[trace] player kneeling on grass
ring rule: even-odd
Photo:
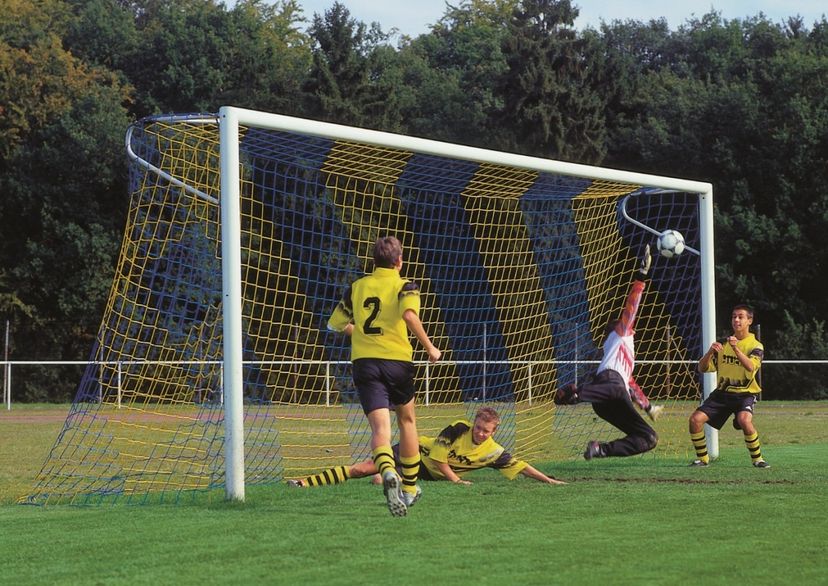
[[[603,358],[594,375],[577,387],[573,384],[564,386],[555,393],[554,402],[559,405],[568,405],[588,401],[597,415],[627,435],[609,442],[589,441],[584,452],[585,459],[619,456],[630,456],[649,451],[657,445],[657,434],[636,411],[634,402],[648,413],[654,421],[662,408],[651,404],[632,376],[635,362],[634,337],[634,327],[636,316],[646,284],[652,260],[648,244],[644,248],[639,267],[633,274],[633,281],[620,318],[609,323],[607,327],[607,336],[603,346]]]
[[[752,422],[753,410],[757,394],[762,391],[756,378],[763,358],[763,346],[749,330],[754,318],[752,307],[745,305],[736,305],[732,311],[731,322],[733,333],[724,344],[717,341],[713,343],[697,364],[699,372],[718,372],[717,387],[691,416],[689,422],[689,432],[697,457],[690,466],[703,467],[710,463],[703,427],[705,423],[719,430],[730,415],[734,414],[734,427],[743,431],[745,441],[753,466],[760,468],[770,467],[762,456],[758,433]]]
[[[548,484],[567,484],[537,470],[526,462],[515,458],[492,438],[500,421],[498,413],[491,407],[482,407],[477,411],[473,424],[465,420],[457,420],[441,431],[436,438],[420,436],[419,441],[421,458],[418,476],[420,480],[447,480],[455,483],[472,484],[462,477],[468,472],[487,467],[497,469],[510,480],[520,474]],[[287,484],[297,487],[305,487],[337,484],[352,478],[359,478],[377,474],[377,468],[372,459],[354,465],[334,467],[299,480],[289,480]],[[399,457],[399,446],[395,445],[393,449],[397,467],[402,466]]]

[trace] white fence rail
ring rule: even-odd
[[[13,383],[13,368],[25,366],[87,366],[91,364],[114,367],[117,373],[116,382],[118,392],[117,403],[120,408],[122,375],[124,366],[155,364],[160,365],[221,365],[222,361],[45,361],[18,361],[4,360],[0,362],[3,373],[3,403],[8,411],[12,409]],[[528,398],[530,405],[532,400],[532,366],[546,364],[592,365],[599,364],[597,360],[553,360],[549,361],[454,361],[453,364],[483,364],[483,392],[485,397],[486,384],[485,377],[487,364],[507,364],[528,366],[528,375],[529,391]],[[350,361],[244,361],[244,365],[258,364],[271,366],[278,365],[303,365],[326,364],[326,407],[331,405],[331,396],[334,392],[331,385],[332,380],[330,369],[332,365],[350,364]],[[763,365],[783,364],[794,365],[812,365],[817,364],[828,365],[828,360],[764,360]],[[430,401],[430,364],[425,361],[417,363],[425,366],[424,402],[427,406]],[[662,360],[658,361],[638,361],[639,364],[695,364],[695,361],[671,361]],[[219,389],[219,401],[223,401],[223,389]],[[224,378],[219,376],[220,382]]]

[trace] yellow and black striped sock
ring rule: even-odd
[[[705,463],[709,463],[709,457],[706,442],[704,431],[702,431],[695,434],[691,433],[690,436],[692,442],[695,450],[697,459]]]
[[[317,474],[309,476],[303,479],[302,482],[305,487],[322,486],[336,484],[344,482],[350,478],[350,467],[346,466],[337,466],[325,470]]]
[[[390,445],[376,447],[372,452],[373,460],[379,474],[381,475],[389,469],[396,471],[395,463],[392,450]]]
[[[744,439],[752,461],[754,463],[758,461],[762,461],[763,459],[761,452],[761,447],[758,432],[754,432],[752,435],[744,434]]]
[[[416,486],[419,468],[420,466],[420,456],[418,452],[416,455],[408,457],[401,456],[400,459],[402,471],[403,490],[412,494],[416,493]]]

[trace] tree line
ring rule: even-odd
[[[12,329],[11,360],[85,360],[91,348],[110,286],[126,216],[127,166],[122,139],[130,122],[156,113],[213,112],[226,104],[555,159],[710,182],[714,185],[717,312],[724,333],[732,305],[743,301],[755,306],[769,358],[799,359],[828,358],[828,298],[822,290],[828,251],[820,239],[828,230],[828,20],[807,23],[795,14],[780,23],[761,15],[728,21],[714,11],[670,29],[664,19],[612,21],[597,28],[575,29],[577,0],[460,0],[424,33],[412,39],[355,18],[337,1],[321,14],[305,15],[300,0],[239,0],[230,7],[216,0],[5,0],[0,15],[0,316]],[[34,401],[70,400],[79,376],[74,370],[36,369],[15,384],[16,399]],[[783,366],[765,372],[766,397],[826,398],[828,391],[816,373]]]

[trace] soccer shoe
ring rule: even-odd
[[[298,488],[303,488],[304,486],[301,480],[290,479],[286,481],[286,483],[289,487]]]
[[[383,489],[389,511],[394,516],[401,517],[407,515],[407,506],[403,499],[401,487],[401,482],[399,476],[392,470],[386,470],[383,474]]]
[[[757,460],[752,463],[753,466],[757,468],[770,468],[770,466],[766,461],[762,459],[763,460]]]
[[[570,405],[578,402],[577,388],[575,384],[570,383],[558,389],[552,401],[557,405]]]
[[[649,409],[647,410],[647,414],[652,421],[656,421],[660,416],[664,408],[663,406],[651,405]]]
[[[420,498],[422,494],[422,488],[417,484],[415,493],[411,493],[403,490],[402,493],[402,499],[406,506],[408,508],[412,507]]]
[[[706,467],[710,464],[702,460],[698,459],[696,459],[689,464],[690,467]]]
[[[589,441],[583,455],[584,459],[588,460],[588,461],[594,458],[598,458],[603,457],[599,441]]]

